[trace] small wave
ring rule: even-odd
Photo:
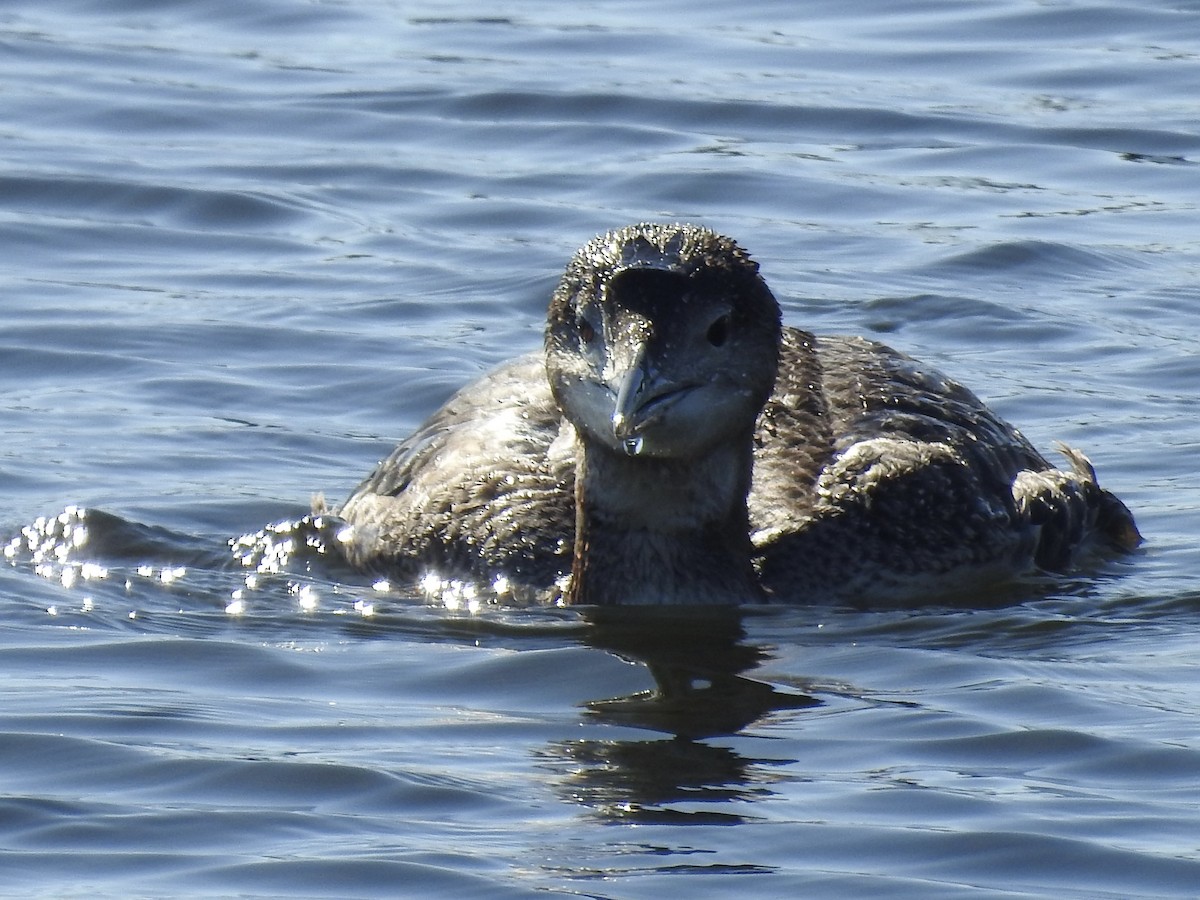
[[[12,567],[26,569],[69,590],[86,589],[89,595],[79,604],[69,605],[74,612],[103,614],[101,599],[119,595],[131,606],[130,618],[137,618],[139,609],[152,614],[178,608],[183,597],[197,610],[221,609],[230,616],[246,612],[249,593],[257,592],[272,610],[312,612],[320,605],[319,583],[332,584],[330,573],[317,570],[312,557],[324,555],[334,543],[324,522],[312,517],[277,523],[256,533],[226,542],[138,523],[99,509],[69,506],[55,516],[39,517],[21,528],[3,544],[3,557]],[[67,603],[47,610],[52,616],[67,611]],[[360,602],[353,604],[364,616],[370,611]]]
[[[342,553],[348,526],[335,516],[312,514],[281,520],[231,539],[191,534],[139,523],[100,509],[69,505],[57,515],[38,517],[0,542],[1,557],[15,570],[25,570],[60,587],[62,594],[39,595],[45,613],[61,624],[79,627],[134,627],[154,633],[206,633],[232,622],[251,628],[293,634],[298,622],[343,628],[356,621],[372,629],[430,640],[475,640],[484,635],[503,642],[575,632],[581,626],[578,614],[556,607],[530,603],[504,584],[478,585],[427,573],[415,582],[399,581],[354,570]]]
[[[955,255],[938,263],[938,271],[943,272],[955,269],[993,274],[999,272],[1020,272],[1025,278],[1033,271],[1044,277],[1069,279],[1073,277],[1092,277],[1099,271],[1147,266],[1145,260],[1129,251],[1106,251],[1041,240],[1022,240],[993,243]]]

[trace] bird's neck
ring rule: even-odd
[[[567,603],[593,605],[727,605],[761,601],[765,598],[752,566],[746,501],[753,463],[752,436],[747,434],[716,449],[701,460],[669,460],[622,455],[581,435],[576,478],[576,533],[571,583],[566,595]]]

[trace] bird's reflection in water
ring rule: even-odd
[[[801,693],[785,691],[745,675],[767,657],[766,649],[746,643],[741,612],[721,608],[699,613],[695,608],[679,613],[625,609],[589,613],[591,628],[585,640],[590,645],[645,665],[655,682],[655,688],[623,697],[597,699],[584,704],[590,720],[655,732],[644,739],[585,739],[555,743],[544,751],[553,768],[563,773],[562,788],[569,798],[607,817],[645,822],[736,823],[744,818],[729,802],[751,800],[771,794],[772,770],[792,760],[750,758],[707,739],[733,735],[776,712],[818,706],[821,701]]]

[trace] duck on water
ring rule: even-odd
[[[640,224],[598,236],[575,253],[551,298],[543,351],[515,359],[458,392],[372,472],[335,513],[351,527],[344,532],[347,557],[359,568],[415,579],[428,572],[488,586],[497,580],[574,605],[661,605],[860,601],[917,602],[959,591],[975,591],[1037,570],[1067,572],[1089,548],[1128,550],[1141,541],[1131,514],[1117,498],[1099,486],[1092,466],[1080,451],[1059,446],[1067,465],[1056,469],[1018,432],[957,382],[882,344],[855,337],[821,337],[781,324],[779,306],[749,255],[732,240],[694,225]]]

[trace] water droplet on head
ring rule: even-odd
[[[636,456],[640,454],[643,448],[643,437],[638,435],[623,439],[623,449],[628,456]]]

